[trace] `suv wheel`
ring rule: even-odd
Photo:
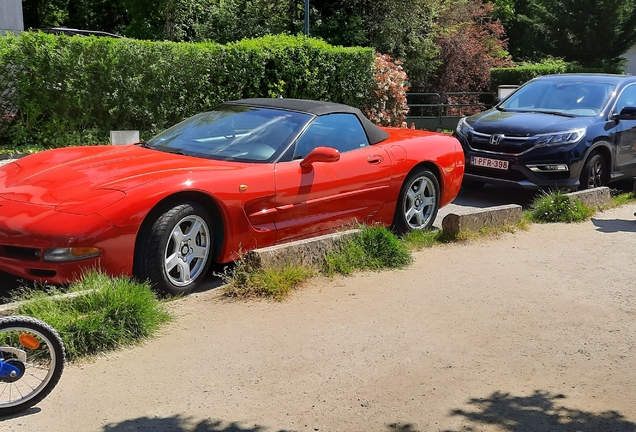
[[[605,186],[607,182],[607,178],[606,163],[605,159],[601,153],[595,151],[590,154],[583,167],[580,177],[580,190],[590,189],[598,187]]]

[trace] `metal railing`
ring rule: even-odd
[[[444,130],[454,130],[460,118],[466,115],[470,115],[493,106],[493,102],[496,96],[494,93],[486,92],[449,92],[445,93],[407,93],[407,99],[410,111],[406,119],[409,128],[413,123],[417,129],[422,129],[439,131]]]

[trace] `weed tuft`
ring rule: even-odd
[[[287,297],[291,292],[316,273],[313,268],[297,265],[284,265],[280,267],[257,267],[244,257],[236,261],[235,265],[232,270],[226,269],[220,276],[225,282],[223,292],[228,296],[242,299],[246,298],[263,297],[274,299],[280,301]]]
[[[337,273],[347,275],[352,273],[356,270],[378,270],[386,268],[401,268],[409,264],[412,259],[405,244],[386,228],[378,225],[373,226],[362,226],[359,232],[343,243],[337,250],[326,255],[323,271],[326,275],[332,275]]]
[[[595,209],[584,204],[579,200],[571,198],[560,190],[553,192],[545,192],[538,196],[533,202],[527,214],[530,219],[535,222],[565,222],[567,223],[583,221],[588,219],[595,213]]]

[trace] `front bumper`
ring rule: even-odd
[[[0,198],[0,270],[11,274],[20,278],[56,284],[68,283],[81,277],[89,269],[98,268],[113,276],[132,274],[132,263],[136,229],[117,227],[98,214],[83,216],[55,212],[51,207],[11,201]],[[68,248],[71,247],[97,247],[101,254],[97,257],[60,262],[50,262],[43,259],[45,248]]]
[[[472,181],[515,187],[530,190],[546,190],[550,189],[575,190],[579,187],[580,183],[579,179],[582,162],[580,156],[581,152],[574,150],[575,146],[555,148],[540,148],[521,155],[497,154],[493,152],[484,152],[473,149],[462,139],[460,139],[465,157],[465,168],[464,179]],[[505,169],[479,166],[471,162],[473,157],[507,162],[509,168]],[[548,166],[559,166],[559,170],[542,170]],[[543,168],[538,171],[537,166]]]

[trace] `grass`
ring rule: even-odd
[[[162,325],[171,319],[162,302],[157,299],[147,283],[139,283],[127,278],[111,278],[97,271],[90,271],[78,282],[71,284],[66,293],[79,293],[75,296],[51,296],[51,294],[63,294],[55,289],[45,292],[38,290],[25,290],[13,297],[13,301],[24,301],[15,312],[20,315],[28,315],[44,321],[56,329],[64,342],[68,358],[72,361],[84,357],[134,344],[153,336]]]
[[[563,222],[567,223],[580,222],[588,219],[596,212],[595,208],[586,205],[577,199],[573,199],[566,194],[560,191],[545,192],[536,197],[532,203],[529,210],[526,214],[529,219],[534,222]]]
[[[281,267],[256,267],[244,257],[236,261],[234,268],[219,275],[225,282],[223,291],[227,296],[241,299],[263,297],[281,300],[287,297],[297,287],[316,274],[315,270],[309,267],[297,265],[285,265]]]
[[[342,274],[347,275],[359,270],[379,270],[389,268],[401,268],[411,263],[412,259],[405,244],[386,228],[382,226],[362,226],[359,232],[346,241],[336,250],[326,254],[322,272],[326,275]]]
[[[636,198],[633,192],[625,192],[620,190],[614,189],[610,189],[611,201],[611,207],[619,207],[628,204],[632,204],[636,203]]]
[[[320,274],[331,276],[337,274],[348,275],[359,270],[379,270],[387,268],[400,268],[408,265],[411,261],[410,253],[405,243],[399,239],[386,228],[381,226],[360,226],[360,232],[352,236],[340,244],[337,249],[325,254],[320,265],[316,268],[306,265],[295,265],[287,263],[282,265],[268,267],[256,265],[244,256],[236,261],[234,268],[218,275],[226,282],[223,288],[224,294],[230,297],[242,299],[263,297],[280,301],[284,299],[295,289],[310,278]]]

